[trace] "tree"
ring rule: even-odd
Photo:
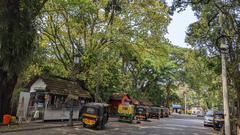
[[[0,3],[0,36],[0,121],[2,118],[3,114],[7,114],[10,113],[10,103],[13,91],[18,79],[19,75],[27,66],[35,49],[39,44],[35,41],[36,37],[35,20],[41,9],[48,0],[39,0],[35,1],[27,0],[1,0]]]
[[[42,39],[46,41],[48,52],[50,54],[50,58],[61,62],[67,72],[71,72],[73,63],[73,57],[75,54],[79,54],[81,58],[81,62],[79,66],[79,74],[75,76],[86,81],[89,90],[93,93],[99,91],[101,98],[105,99],[106,95],[116,90],[127,91],[131,89],[131,76],[127,70],[131,67],[131,61],[136,58],[139,62],[144,63],[147,59],[152,61],[151,64],[155,62],[155,67],[159,66],[160,60],[162,55],[167,56],[163,49],[168,45],[167,41],[164,37],[169,20],[167,10],[167,6],[154,0],[141,2],[118,1],[118,3],[110,2],[106,1],[80,1],[76,3],[72,3],[67,1],[51,2],[47,5],[46,5],[40,20],[41,24],[41,29]],[[118,72],[120,67],[122,67],[122,72]],[[148,23],[150,20],[155,22],[151,23]],[[118,4],[115,6],[111,4]]]
[[[174,9],[180,7],[185,7],[188,5],[192,6],[192,8],[195,12],[195,14],[198,18],[198,21],[190,25],[187,32],[187,36],[186,41],[194,47],[206,53],[204,54],[211,57],[218,57],[218,61],[220,61],[220,41],[223,40],[227,43],[227,68],[229,80],[230,87],[234,88],[237,96],[238,104],[238,108],[240,108],[240,84],[239,82],[240,72],[238,68],[239,60],[239,56],[240,34],[239,23],[240,25],[239,16],[239,5],[240,5],[239,1],[209,1],[211,0],[206,1],[198,0],[200,1],[188,0],[182,1],[175,1],[174,6],[173,4]],[[219,25],[218,17],[221,11],[224,15],[224,19],[223,30],[221,33]],[[237,113],[240,114],[240,112]]]

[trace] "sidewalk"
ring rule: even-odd
[[[29,130],[33,130],[44,129],[51,128],[64,127],[68,126],[68,122],[66,121],[64,122],[35,122],[25,123],[14,125],[4,126],[0,126],[0,133],[13,132],[22,131]],[[73,126],[80,125],[82,124],[78,121],[75,121]]]
[[[50,128],[67,127],[68,125],[68,121],[60,122],[62,121],[56,122],[51,122],[53,121],[45,122],[34,122],[34,121],[29,123],[15,124],[17,125],[1,126],[0,124],[0,133],[13,132],[24,131],[29,130],[33,130],[46,129]],[[74,126],[82,125],[81,124],[81,122],[79,121],[74,121],[73,127]],[[115,118],[109,118],[109,122],[114,122],[118,120]]]

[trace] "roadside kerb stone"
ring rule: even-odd
[[[0,129],[0,133],[15,132],[26,131],[31,130],[35,130],[46,129],[53,128],[66,127],[70,125],[66,124],[49,124],[45,123],[47,124],[42,123],[41,125],[33,126],[30,124],[28,124],[24,127],[20,127],[13,129],[15,128],[11,127],[13,128],[9,127],[1,130],[1,127]],[[73,127],[74,126],[77,126],[82,124],[80,123],[74,123]]]
[[[17,125],[4,126],[0,126],[0,133],[15,132],[25,131],[32,130],[38,130],[43,129],[54,128],[65,127],[69,126],[68,123],[52,123],[44,122],[46,123],[42,122],[44,123],[30,123],[26,124],[26,123],[21,125],[20,123],[20,125],[16,124]],[[109,122],[116,122],[119,120],[116,118],[109,118]],[[78,126],[83,124],[81,123],[77,122],[72,125],[74,126]],[[21,126],[19,127],[14,127],[16,126]],[[1,127],[5,127],[3,128],[1,130]]]

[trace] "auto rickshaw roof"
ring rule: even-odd
[[[139,105],[138,104],[137,108],[147,108],[147,106]]]
[[[151,109],[162,109],[159,107],[151,107]]]

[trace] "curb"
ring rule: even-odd
[[[59,125],[45,126],[47,125],[43,126],[45,125],[42,126],[30,127],[23,128],[13,129],[8,128],[10,129],[2,130],[0,128],[0,133],[4,133],[15,132],[28,131],[33,130],[48,129],[52,128],[67,127],[71,127],[67,124],[63,124]],[[75,126],[82,125],[81,123],[75,123],[77,124],[73,124],[73,128]],[[118,120],[112,119],[113,120],[109,120],[109,122],[118,122]]]
[[[68,124],[63,124],[65,125],[61,125],[49,126],[41,126],[29,128],[24,128],[14,129],[10,130],[12,129],[8,130],[3,130],[1,131],[0,129],[0,133],[4,133],[15,132],[26,131],[35,130],[46,129],[55,128],[64,127],[68,127]],[[74,124],[73,127],[78,125],[82,125],[80,124]]]

